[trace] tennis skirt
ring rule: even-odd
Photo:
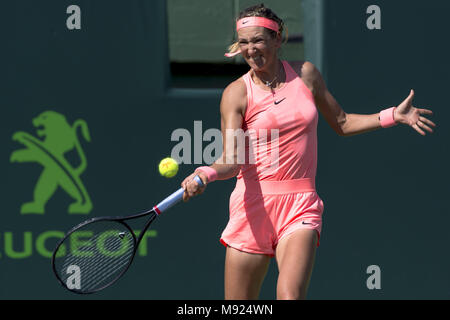
[[[322,227],[322,216],[324,205],[317,193],[315,188],[314,179],[305,178],[296,180],[276,181],[246,181],[242,179],[238,179],[236,186],[230,197],[229,207],[230,211],[229,221],[221,236],[220,242],[224,245],[246,252],[274,256],[276,247],[279,241],[290,234],[300,229],[312,229],[317,231],[318,237],[317,247],[318,246]]]

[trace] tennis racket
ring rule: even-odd
[[[162,213],[183,199],[184,188],[180,188],[151,209],[142,213],[130,216],[118,217],[99,217],[84,221],[67,232],[64,238],[57,244],[52,257],[52,268],[57,279],[62,286],[72,292],[80,294],[88,294],[97,292],[110,286],[123,276],[132,263],[140,242],[152,222]],[[148,215],[148,219],[138,236],[125,221],[141,218]],[[196,175],[194,179],[200,186],[204,186],[201,179]]]

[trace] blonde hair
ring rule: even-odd
[[[239,15],[238,20],[247,17],[262,17],[267,18],[274,21],[278,23],[279,29],[278,34],[282,35],[284,30],[286,34],[284,38],[284,43],[286,43],[288,39],[288,32],[287,27],[284,23],[282,19],[281,19],[270,9],[266,7],[261,2],[261,4],[249,7],[243,10]],[[228,52],[231,54],[239,51],[239,42],[237,41],[228,47]],[[277,33],[275,31],[267,29],[267,32],[269,32],[273,38],[276,37]]]

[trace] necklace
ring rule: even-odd
[[[265,84],[266,86],[271,88],[273,83],[274,83],[274,82],[278,77],[279,76],[275,76],[275,77],[271,82],[267,81],[265,81]]]
[[[264,84],[266,86],[272,89],[272,84],[278,79],[278,75],[276,75],[273,79],[273,80],[269,82],[270,81],[266,81],[261,79],[261,80]]]

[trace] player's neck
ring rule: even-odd
[[[283,72],[282,63],[278,58],[272,65],[268,66],[267,70],[259,72],[253,70],[253,78],[255,83],[258,84],[264,85],[268,87],[274,87],[279,83],[283,82],[285,77]]]

